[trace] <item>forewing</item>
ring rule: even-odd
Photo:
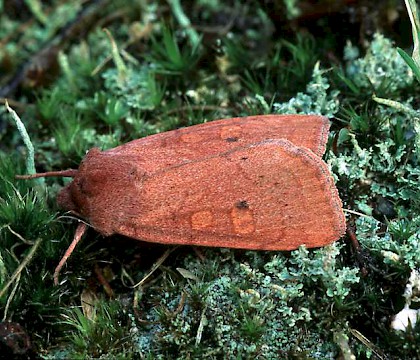
[[[185,162],[198,160],[237,148],[253,144],[270,139],[285,139],[300,147],[306,147],[320,157],[324,154],[329,128],[329,121],[326,117],[311,115],[263,115],[219,120],[150,136],[130,142],[121,146],[103,152],[104,156],[113,157],[130,154],[133,160],[139,164],[143,170],[150,174]]]
[[[143,181],[137,196],[139,201],[136,207],[136,215],[127,211],[128,216],[115,219],[115,232],[138,239],[152,242],[267,250],[292,250],[304,244],[308,247],[319,247],[337,240],[345,232],[345,219],[341,207],[341,203],[326,164],[310,150],[297,146],[286,140],[270,140],[236,149],[204,159],[169,168],[154,174]]]

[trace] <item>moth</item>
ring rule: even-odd
[[[304,244],[309,248],[325,246],[340,238],[345,231],[346,225],[341,201],[329,170],[322,158],[326,145],[330,123],[326,117],[312,115],[264,115],[219,120],[145,137],[105,151],[94,148],[89,150],[78,169],[17,176],[26,179],[51,176],[72,177],[72,181],[61,190],[57,199],[59,206],[82,219],[103,236],[118,234],[139,240],[157,243],[208,246],[260,250],[293,250]],[[76,231],[73,242],[55,270],[54,280],[57,284],[59,271],[88,227],[82,221]]]

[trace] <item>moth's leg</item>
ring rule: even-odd
[[[75,232],[75,234],[72,242],[66,251],[64,255],[60,261],[54,272],[53,278],[55,283],[53,284],[58,285],[59,281],[58,279],[60,271],[75,248],[76,246],[83,236],[87,229],[87,225],[83,222],[81,222],[78,226]]]

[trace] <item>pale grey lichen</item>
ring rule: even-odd
[[[163,96],[163,91],[156,82],[153,71],[146,66],[142,66],[137,68],[127,68],[127,75],[122,80],[118,71],[116,68],[107,69],[102,75],[104,82],[106,88],[113,93],[130,108],[145,110],[151,110],[160,104]]]
[[[323,115],[331,118],[339,109],[339,99],[338,101],[339,90],[334,90],[328,91],[330,87],[329,81],[325,75],[327,70],[320,69],[319,61],[314,68],[311,82],[307,85],[305,93],[301,92],[287,102],[283,103],[274,103],[273,106],[275,112],[281,114],[312,114]]]
[[[224,260],[219,251],[207,254],[218,259],[218,266],[215,273],[206,279],[205,273],[213,267],[211,258],[204,264],[196,258],[185,259],[184,268],[197,276],[197,281],[188,280],[184,285],[179,284],[187,295],[183,310],[172,317],[160,322],[159,326],[152,325],[143,335],[140,330],[136,335],[138,344],[144,354],[146,345],[160,353],[175,346],[178,360],[191,353],[193,341],[199,354],[210,354],[227,359],[257,357],[265,359],[285,358],[293,353],[304,353],[315,358],[325,358],[325,354],[336,355],[338,350],[334,342],[333,330],[347,331],[335,313],[334,319],[326,317],[323,309],[328,308],[334,303],[345,303],[351,289],[359,280],[357,268],[351,268],[342,265],[339,259],[341,245],[335,244],[311,252],[302,247],[292,252],[290,258],[281,253],[273,254],[250,252],[246,253],[241,261],[235,260],[233,251],[224,252]],[[155,295],[154,302],[158,301],[170,313],[175,312],[180,303],[179,288],[175,285],[170,293]],[[203,313],[205,321],[199,343],[195,341]],[[157,321],[156,311],[151,310],[155,315],[147,319]],[[199,304],[193,295],[199,289]],[[154,335],[150,338],[150,329]],[[320,333],[324,334],[320,340]]]
[[[405,88],[411,85],[414,79],[413,73],[398,53],[391,40],[387,39],[383,34],[376,33],[368,48],[365,57],[358,58],[359,50],[348,43],[344,52],[344,57],[347,61],[346,70],[347,75],[358,87],[378,90],[380,87],[385,87],[390,91],[394,91]]]

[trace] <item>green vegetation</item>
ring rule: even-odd
[[[6,343],[7,335],[0,333],[0,352],[51,359],[334,359],[414,359],[420,357],[420,324],[409,324],[405,331],[391,329],[392,318],[406,306],[419,309],[420,280],[414,276],[420,269],[420,185],[419,23],[414,1],[406,0],[407,9],[396,1],[367,3],[375,23],[351,21],[359,5],[349,9],[329,0],[318,1],[323,7],[309,7],[316,2],[286,0],[277,2],[196,0],[187,5],[180,1],[42,1],[0,2],[0,305],[2,321],[20,324],[32,343],[23,350],[18,340]],[[352,244],[348,236],[325,248],[308,250],[303,247],[291,252],[264,252],[209,248],[180,247],[165,253],[169,246],[147,244],[117,236],[105,239],[90,229],[63,269],[60,286],[53,286],[53,271],[71,240],[78,221],[59,210],[54,199],[67,179],[16,180],[14,175],[33,172],[34,163],[38,172],[75,168],[90,147],[105,149],[148,135],[216,119],[267,113],[301,113],[326,115],[333,121],[325,159],[334,175],[349,223],[354,228],[359,245]],[[4,105],[6,99],[26,128],[26,136]],[[148,272],[161,257],[161,264],[152,274]],[[394,14],[394,22],[382,14]],[[133,286],[147,276],[140,286]]]

